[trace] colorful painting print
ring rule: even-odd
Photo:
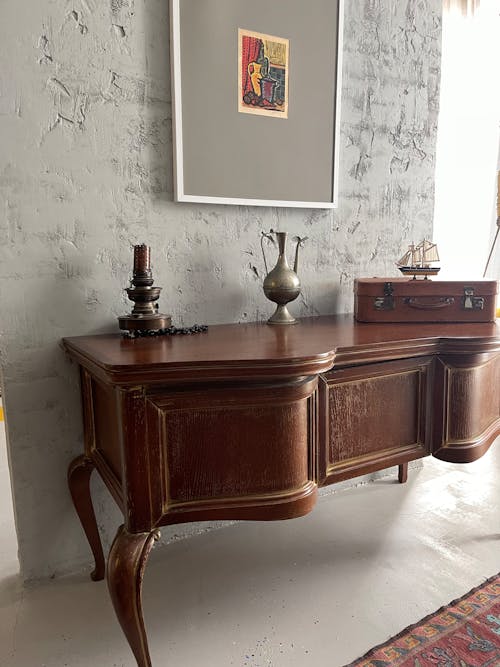
[[[239,104],[238,108],[240,112],[284,118],[288,118],[288,83],[289,61],[289,40],[246,30],[240,28],[238,32],[239,46],[239,77],[238,88]]]

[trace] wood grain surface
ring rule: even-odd
[[[72,496],[96,562],[95,579],[104,576],[104,561],[90,493],[89,477],[95,467],[123,512],[124,526],[119,529],[108,559],[108,583],[115,611],[140,667],[151,667],[142,611],[141,588],[145,565],[159,526],[191,521],[229,519],[274,520],[300,517],[314,509],[318,487],[395,465],[399,466],[398,480],[407,481],[407,462],[430,454],[445,460],[466,463],[482,456],[500,432],[500,332],[497,324],[362,324],[348,315],[306,319],[291,328],[256,324],[213,326],[206,334],[126,340],[119,335],[87,336],[64,339],[64,347],[81,368],[85,453],[70,465],[68,480]]]

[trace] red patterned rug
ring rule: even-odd
[[[485,582],[485,583],[403,631],[383,644],[374,648],[361,658],[344,667],[500,667],[500,573]]]

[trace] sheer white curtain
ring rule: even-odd
[[[471,15],[480,7],[481,0],[443,0],[443,7],[444,11],[460,11],[464,15]]]
[[[439,277],[453,279],[481,277],[492,241],[496,218],[497,165],[500,135],[500,8],[499,0],[444,0],[441,89],[437,147],[434,240],[438,243],[442,268]],[[487,275],[494,278],[500,264],[495,259]]]

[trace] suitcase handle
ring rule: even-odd
[[[439,301],[429,302],[419,301],[419,298],[406,297],[404,301],[406,304],[412,308],[424,310],[434,310],[444,308],[453,304],[455,300],[454,297],[440,297]]]

